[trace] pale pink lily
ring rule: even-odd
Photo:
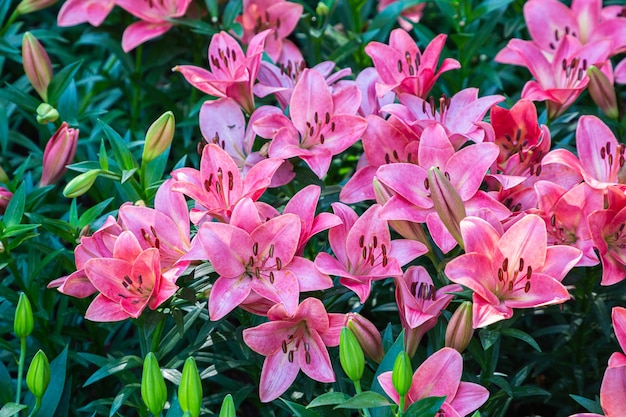
[[[462,220],[460,224],[466,253],[452,260],[446,265],[445,272],[450,280],[473,290],[473,328],[479,328],[512,317],[514,308],[530,308],[562,303],[571,298],[565,287],[560,282],[569,270],[574,267],[582,256],[580,250],[567,246],[547,246],[547,234],[545,222],[538,216],[530,214],[520,219],[502,234],[486,221],[475,217],[469,217]]]
[[[435,82],[442,73],[460,68],[460,63],[452,58],[446,58],[439,69],[437,70],[439,58],[447,37],[443,34],[436,36],[429,44],[422,53],[410,35],[404,29],[396,29],[391,32],[389,45],[378,42],[369,42],[364,51],[371,57],[382,82],[376,85],[377,95],[382,96],[392,90],[399,94],[405,93],[424,98],[428,95]]]
[[[205,102],[200,109],[199,120],[200,129],[203,135],[204,143],[214,143],[226,151],[233,159],[237,165],[242,176],[246,175],[254,165],[263,160],[267,159],[267,155],[262,155],[260,151],[252,151],[256,135],[252,128],[256,120],[271,114],[282,114],[279,109],[273,106],[264,106],[257,108],[250,117],[247,126],[244,115],[239,105],[232,98],[223,98],[218,100],[210,100]],[[293,166],[287,160],[278,169],[272,179],[270,187],[276,187],[286,184],[294,178]]]
[[[394,102],[395,98],[395,94],[391,91],[379,98],[376,92],[376,84],[381,83],[382,81],[375,68],[369,67],[361,71],[356,77],[355,81],[361,92],[362,99],[360,108],[359,109],[359,114],[365,117],[372,115],[378,115],[381,108],[386,105]]]
[[[199,224],[211,218],[224,222],[228,222],[234,206],[242,197],[249,197],[255,202],[270,184],[273,175],[283,162],[279,159],[265,159],[254,165],[242,179],[237,166],[230,155],[225,152],[220,146],[210,143],[204,147],[200,163],[200,170],[189,168],[181,168],[172,172],[172,176],[175,180],[171,190],[183,193],[196,201],[196,207],[190,211],[191,221],[195,224]]]
[[[455,417],[464,417],[476,410],[486,402],[489,397],[489,390],[477,384],[461,381],[463,369],[463,360],[461,354],[451,348],[444,348],[439,350],[426,359],[413,374],[411,387],[407,394],[405,404],[407,408],[415,402],[428,397],[440,397],[445,396],[446,398],[439,412],[446,416]],[[378,381],[385,392],[397,405],[400,401],[399,396],[392,383],[392,372],[388,371],[378,376]]]
[[[304,160],[320,179],[327,173],[333,156],[344,151],[360,138],[367,125],[366,119],[355,115],[360,101],[360,92],[355,85],[333,95],[324,77],[317,70],[305,69],[301,75],[294,89],[290,103],[290,119],[281,115],[273,115],[258,120],[255,126],[256,132],[262,135],[265,124],[284,126],[276,131],[269,148],[269,157],[285,159],[297,156]]]
[[[86,311],[85,316],[87,320],[106,322],[123,320],[129,318],[138,318],[146,307],[154,310],[175,293],[178,288],[175,284],[162,276],[160,272],[160,258],[158,248],[142,249],[137,239],[131,232],[123,231],[114,243],[112,258],[92,258],[85,263],[84,270],[87,277],[99,292]]]
[[[293,2],[281,0],[243,0],[243,13],[235,20],[241,24],[243,29],[242,43],[248,44],[254,35],[267,29],[273,29],[272,33],[267,39],[265,51],[274,62],[277,62],[282,51],[284,42],[291,42],[286,39],[295,28],[303,11],[303,6]]]
[[[168,31],[173,27],[172,18],[177,18],[182,17],[186,12],[192,0],[115,0],[115,3],[140,20],[132,24],[125,29],[122,39],[122,47],[126,53],[147,41],[162,35]]]
[[[99,26],[106,18],[115,5],[117,0],[67,0],[62,5],[57,18],[57,24],[62,27],[69,26],[74,26],[86,22],[93,26]]]
[[[340,217],[343,223],[330,229],[328,233],[330,245],[336,258],[326,253],[319,253],[315,260],[315,264],[321,272],[340,277],[340,283],[355,292],[362,303],[366,302],[371,290],[371,281],[402,276],[402,266],[427,252],[425,245],[420,242],[402,239],[391,240],[390,232],[387,223],[379,217],[381,206],[377,204],[372,205],[360,218],[351,208],[340,203],[332,204],[334,213]]]
[[[214,284],[209,297],[209,313],[211,320],[218,320],[247,300],[251,292],[275,304],[282,303],[288,314],[293,314],[297,308],[300,291],[322,290],[333,286],[330,278],[317,270],[311,261],[295,256],[299,239],[301,227],[300,219],[294,214],[283,214],[262,223],[251,199],[242,199],[235,208],[230,224],[211,222],[203,223],[193,241],[191,250],[185,255],[184,260],[209,260],[215,270],[220,276]]]
[[[300,370],[314,380],[327,383],[336,381],[326,346],[337,346],[339,342],[339,334],[344,321],[343,315],[339,314],[327,313],[322,302],[314,298],[307,298],[299,304],[295,312],[290,314],[281,303],[268,310],[269,322],[243,331],[244,342],[254,351],[266,357],[261,374],[259,389],[260,401],[265,402],[272,401],[284,393],[295,380]]]
[[[271,33],[269,29],[254,36],[250,41],[245,56],[239,43],[231,36],[225,32],[214,35],[211,40],[208,51],[210,71],[199,67],[188,65],[180,65],[173,68],[174,71],[180,72],[191,85],[205,93],[220,98],[229,97],[235,100],[247,114],[252,114],[255,109],[254,100],[252,89],[255,82],[264,50],[265,39]]]

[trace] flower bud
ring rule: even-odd
[[[74,198],[84,194],[89,190],[94,183],[101,171],[102,170],[94,169],[83,173],[74,178],[68,182],[63,191],[63,195],[68,198]]]
[[[347,313],[347,326],[359,343],[365,355],[377,363],[381,362],[384,356],[384,352],[383,348],[381,335],[375,325],[357,313]]]
[[[445,346],[453,348],[461,354],[469,344],[473,335],[472,316],[472,303],[469,301],[465,301],[459,305],[453,314],[446,328],[445,341]]]
[[[58,1],[56,0],[23,0],[17,5],[16,11],[21,14],[25,14],[37,11],[48,7],[52,5]]]
[[[195,360],[190,356],[185,362],[182,373],[181,380],[178,391],[178,397],[179,403],[183,412],[190,417],[199,417],[203,393],[202,388],[202,384]]]
[[[144,402],[150,412],[155,416],[159,416],[165,405],[167,398],[167,388],[158,363],[154,353],[149,352],[144,360],[141,384],[141,395]]]
[[[619,116],[616,95],[613,83],[602,71],[595,66],[591,65],[587,70],[587,74],[589,78],[588,90],[592,98],[605,114],[612,119],[617,120]]]
[[[6,173],[2,167],[1,165],[0,167],[0,183],[8,183],[9,179],[8,175]]]
[[[399,395],[401,397],[405,396],[411,388],[413,372],[411,367],[410,358],[406,352],[401,351],[396,358],[392,372],[392,383],[396,391]]]
[[[35,355],[27,372],[26,381],[28,388],[33,395],[37,398],[41,398],[44,394],[50,382],[50,365],[47,357],[43,351],[39,350]]]
[[[44,152],[42,176],[40,182],[40,187],[56,183],[62,177],[66,170],[66,165],[71,163],[75,155],[78,139],[79,130],[71,128],[64,121],[55,134],[51,138],[46,145]]]
[[[329,13],[329,8],[323,1],[319,1],[316,7],[316,14],[319,16],[327,16]]]
[[[5,188],[4,187],[0,187],[0,215],[4,214],[7,207],[11,198],[12,198],[13,194]]]
[[[360,380],[363,374],[365,364],[363,351],[357,339],[348,327],[344,327],[341,332],[340,337],[339,351],[340,355],[340,362],[343,369],[346,374],[351,380],[355,382]]]
[[[34,326],[34,321],[31,304],[26,294],[20,292],[18,303],[16,309],[14,321],[14,331],[17,337],[21,339],[25,338],[32,333]]]
[[[53,77],[53,73],[50,59],[47,53],[39,41],[30,32],[26,32],[23,36],[22,45],[22,53],[23,65],[25,73],[32,86],[37,92],[44,102],[47,101],[47,89]],[[26,2],[23,0],[20,5]]]
[[[175,121],[174,115],[170,110],[156,120],[149,128],[146,134],[145,142],[142,156],[142,160],[146,162],[152,161],[168,149],[171,144],[174,135]]]
[[[58,119],[59,115],[58,111],[52,106],[46,103],[43,103],[38,106],[36,119],[39,124],[46,124],[51,122],[55,122]]]
[[[447,177],[436,167],[431,167],[428,171],[428,180],[429,188],[434,207],[442,222],[450,233],[462,248],[463,246],[463,241],[460,229],[460,221],[466,217],[465,207],[458,193]]]
[[[236,417],[236,412],[233,399],[231,395],[232,394],[228,394],[224,399],[221,407],[219,417]]]

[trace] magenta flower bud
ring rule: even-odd
[[[472,310],[472,303],[469,301],[465,301],[459,305],[453,314],[446,329],[445,340],[445,346],[453,348],[461,353],[467,348],[473,336],[473,330],[472,321],[473,317]]]
[[[47,88],[53,77],[53,73],[50,59],[47,53],[39,41],[30,32],[26,32],[23,36],[22,45],[22,55],[24,71],[32,86],[37,92],[44,102],[47,101]]]
[[[48,142],[44,151],[42,176],[40,182],[40,186],[44,186],[56,183],[62,177],[66,170],[66,165],[71,163],[75,155],[78,138],[79,130],[70,128],[65,121]]]
[[[380,333],[373,323],[357,313],[348,313],[346,326],[348,327],[359,343],[365,355],[379,364],[384,356],[384,352],[382,344],[382,339]]]
[[[439,169],[435,167],[431,167],[428,171],[428,182],[432,200],[436,211],[444,225],[460,246],[464,247],[460,227],[460,221],[466,217],[465,207],[461,198],[447,176],[441,173]]]
[[[587,74],[589,78],[588,90],[591,96],[594,101],[606,115],[612,119],[617,120],[619,116],[619,112],[617,104],[617,100],[615,90],[612,81],[599,69],[595,66],[591,65],[587,70]]]
[[[48,7],[52,5],[58,1],[56,0],[23,0],[17,5],[16,11],[21,14],[25,14],[37,11]]]
[[[12,198],[13,194],[5,188],[4,187],[0,187],[0,215],[4,214],[10,200]]]

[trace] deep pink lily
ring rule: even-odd
[[[180,72],[191,85],[207,94],[220,98],[229,97],[235,100],[247,114],[252,114],[255,109],[254,100],[252,89],[255,82],[264,50],[265,39],[271,33],[269,29],[254,36],[250,41],[245,56],[239,43],[226,32],[221,32],[212,37],[208,51],[210,71],[199,67],[188,65],[175,66],[172,70]]]
[[[270,309],[268,313],[269,322],[243,331],[244,342],[254,351],[266,357],[261,374],[259,390],[260,400],[264,402],[272,401],[284,393],[295,380],[300,370],[313,379],[320,382],[335,382],[335,377],[326,347],[339,345],[339,333],[343,324],[343,315],[327,313],[322,302],[314,298],[306,298],[297,308],[294,314],[289,313],[282,304],[278,304]]]
[[[569,270],[578,262],[582,255],[579,249],[567,246],[547,246],[547,234],[545,222],[538,215],[527,215],[520,219],[502,234],[486,221],[475,217],[469,217],[461,220],[461,229],[466,253],[452,260],[446,265],[445,272],[449,279],[473,290],[473,328],[479,328],[513,316],[513,308],[529,308],[562,303],[571,298],[566,289],[560,282]]]
[[[85,263],[84,270],[87,277],[99,292],[86,311],[85,316],[87,320],[106,322],[123,320],[129,318],[138,318],[146,307],[154,310],[175,293],[178,288],[175,284],[162,276],[160,272],[160,259],[158,249],[154,248],[143,250],[135,236],[131,232],[123,231],[115,242],[112,258],[92,258]]]
[[[70,164],[73,160],[75,155],[78,141],[79,130],[69,127],[67,123],[63,122],[62,124],[52,137],[48,141],[44,150],[42,176],[41,174],[40,186],[44,186],[54,184],[62,177],[66,170],[66,166]]]
[[[434,353],[423,362],[414,373],[410,390],[407,394],[405,403],[406,407],[424,398],[436,396],[438,397],[445,396],[446,398],[439,412],[447,416],[464,417],[476,410],[486,402],[489,397],[489,391],[480,385],[461,381],[463,369],[463,360],[461,354],[451,348],[443,348]],[[378,376],[378,381],[385,392],[397,405],[400,401],[399,396],[392,383],[392,372],[388,371]]]
[[[62,27],[73,26],[86,22],[93,26],[99,26],[106,18],[115,5],[117,0],[67,0],[62,5],[57,17],[57,24]]]
[[[122,46],[125,52],[129,51],[149,40],[153,39],[169,31],[174,26],[170,19],[182,17],[186,12],[192,0],[115,0],[115,4],[121,7],[134,16],[141,20],[132,24],[125,29],[122,39]]]
[[[382,82],[376,86],[377,93],[380,97],[392,90],[399,94],[404,93],[411,94],[423,98],[427,97],[435,82],[442,73],[460,68],[460,63],[452,58],[446,58],[438,71],[437,66],[441,52],[445,43],[447,36],[443,34],[436,36],[429,44],[422,53],[410,35],[404,29],[396,29],[391,32],[389,45],[378,42],[369,42],[364,51],[371,57]]]
[[[391,240],[390,232],[387,223],[379,217],[381,206],[377,204],[372,205],[360,218],[351,208],[340,203],[332,204],[334,213],[340,217],[343,223],[330,229],[328,233],[331,247],[336,258],[326,253],[319,253],[315,260],[315,264],[321,272],[340,277],[340,283],[356,293],[363,304],[368,299],[371,289],[371,281],[392,277],[399,277],[403,275],[402,266],[427,252],[425,245],[420,242],[402,239]]]
[[[242,197],[249,197],[255,202],[270,184],[271,178],[284,161],[277,159],[266,159],[254,165],[242,179],[237,166],[232,157],[216,144],[210,143],[204,147],[200,164],[200,170],[189,168],[181,168],[172,172],[172,176],[175,181],[172,187],[173,191],[181,192],[196,201],[196,207],[190,211],[190,218],[194,224],[199,224],[208,219],[213,218],[223,222],[228,222],[234,206]]]

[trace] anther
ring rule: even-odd
[[[361,235],[359,239],[359,246],[362,247],[364,246],[364,235]]]
[[[287,344],[285,340],[283,340],[282,343],[282,349],[284,353],[287,353]]]
[[[377,236],[373,236],[373,247],[376,248],[378,243],[378,241]]]
[[[522,258],[520,258],[519,267],[519,271],[521,272],[524,268],[524,259]]]
[[[258,252],[258,242],[254,242],[253,245],[252,250],[254,255],[257,256]]]
[[[276,269],[280,271],[282,268],[282,262],[280,258],[278,257],[276,257]]]
[[[531,287],[531,283],[528,281],[527,281],[524,288],[525,293],[528,293],[529,292]]]
[[[274,251],[274,244],[271,244],[269,250],[269,256],[270,258],[273,257]]]

